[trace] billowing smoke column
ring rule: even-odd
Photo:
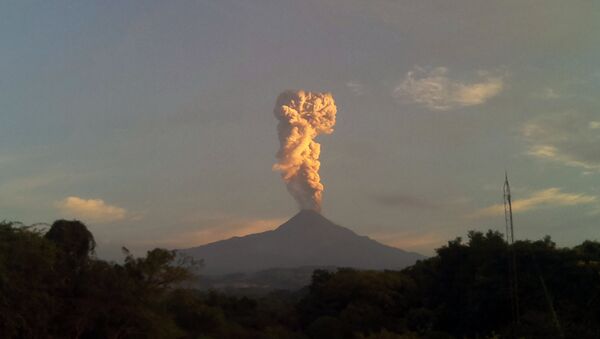
[[[276,155],[278,160],[272,169],[280,171],[283,179],[286,183],[288,190],[297,201],[302,209],[310,209],[320,212],[321,206],[322,194],[324,187],[320,181],[319,171],[320,165],[319,157],[320,153],[320,144],[313,140],[320,134],[331,134],[335,125],[337,109],[331,93],[322,93],[299,91],[285,91],[279,95],[274,111],[275,116],[279,120],[278,127],[278,132],[280,143],[280,148]]]

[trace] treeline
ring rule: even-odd
[[[275,292],[260,298],[237,297],[214,291],[202,292],[192,288],[194,262],[180,257],[173,251],[154,249],[142,258],[135,258],[126,252],[123,264],[98,260],[93,254],[95,244],[93,236],[81,222],[58,220],[47,231],[12,223],[0,223],[0,338],[274,338],[349,339],[421,338],[600,338],[600,243],[587,241],[573,248],[559,248],[548,238],[538,241],[519,241],[510,247],[497,232],[471,232],[465,242],[459,238],[438,249],[437,255],[401,271],[316,270],[309,286],[297,292]],[[513,255],[516,268],[518,300],[511,299],[509,280]]]

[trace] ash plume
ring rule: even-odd
[[[320,212],[321,206],[322,194],[324,187],[320,180],[319,172],[320,164],[319,158],[320,152],[320,144],[313,140],[320,134],[331,134],[335,125],[337,109],[331,93],[306,92],[301,90],[299,91],[286,91],[280,94],[277,100],[274,113],[279,122],[277,127],[280,144],[280,148],[276,155],[278,162],[273,166],[274,170],[280,171],[288,190],[298,203],[301,209],[308,209]]]

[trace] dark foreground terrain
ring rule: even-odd
[[[600,243],[587,241],[573,248],[557,248],[549,238],[537,241],[519,241],[508,247],[501,234],[490,231],[486,234],[471,232],[467,240],[455,239],[437,250],[437,255],[400,271],[315,270],[309,286],[296,291],[276,291],[264,296],[251,298],[189,288],[197,285],[191,272],[198,263],[162,249],[150,250],[144,258],[135,258],[125,252],[124,264],[103,261],[93,257],[94,241],[84,224],[76,221],[57,221],[47,230],[10,223],[0,223],[0,337],[7,338],[356,338],[600,338]],[[510,292],[510,277],[517,277],[516,296]],[[509,269],[514,259],[516,270]]]

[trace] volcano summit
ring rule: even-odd
[[[195,258],[204,260],[203,274],[215,275],[254,272],[274,268],[294,268],[310,266],[334,267],[349,267],[361,269],[401,269],[413,264],[419,259],[424,259],[422,255],[384,245],[365,236],[361,236],[348,229],[335,224],[317,212],[310,210],[303,210],[274,230],[219,241],[180,251]]]

